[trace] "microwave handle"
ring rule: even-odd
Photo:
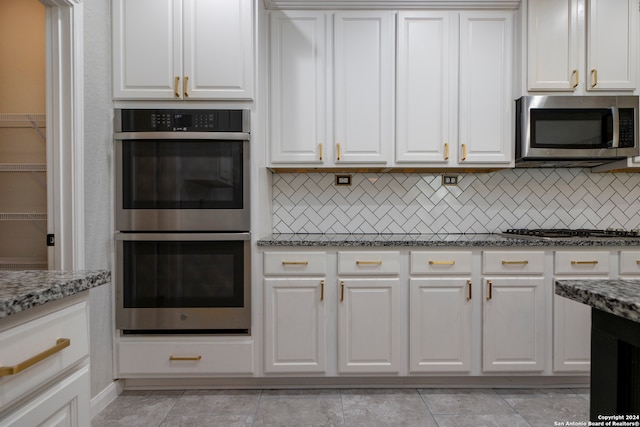
[[[619,144],[619,111],[618,107],[612,105],[611,109],[613,126],[613,138],[611,147],[614,148],[618,148]]]

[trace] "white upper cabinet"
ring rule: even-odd
[[[452,32],[452,19],[457,31],[457,14],[446,12],[400,12],[398,16],[397,89],[396,115],[397,119],[396,146],[396,160],[399,164],[406,163],[436,163],[443,166],[455,164],[455,144],[450,126],[451,106],[456,104],[453,98],[455,91],[450,86],[450,80],[457,84],[457,79],[452,75],[451,62],[456,56],[458,38]]]
[[[459,147],[458,162],[462,166],[478,164],[501,164],[507,167],[513,160],[513,139],[512,124],[513,120],[512,67],[513,14],[509,12],[479,12],[461,12],[460,17],[460,41],[458,142]]]
[[[298,12],[272,12],[270,20],[270,105],[269,112],[270,134],[270,164],[274,167],[298,166],[302,164],[320,167],[359,165],[385,166],[391,163],[394,132],[393,126],[394,68],[394,13],[390,11],[362,12]]]
[[[577,92],[605,90],[635,90],[637,77],[638,13],[637,0],[528,0],[527,15],[528,32],[527,37],[527,70],[528,91],[573,91]]]
[[[253,10],[252,0],[113,0],[113,57],[114,99],[251,99],[253,95]]]
[[[498,11],[470,12],[400,12],[398,18],[397,125],[396,166],[439,167],[508,167],[512,159],[512,63],[513,13]]]

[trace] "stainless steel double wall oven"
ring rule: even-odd
[[[117,109],[115,113],[116,197],[116,327],[126,333],[249,333],[251,321],[249,157],[250,123],[248,110]]]

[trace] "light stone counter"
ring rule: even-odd
[[[416,246],[431,247],[543,247],[560,246],[565,247],[640,246],[640,238],[565,238],[543,239],[505,236],[501,234],[457,234],[453,233],[449,234],[309,234],[274,234],[259,240],[256,245],[268,247],[293,247],[297,246],[322,247],[412,247]]]

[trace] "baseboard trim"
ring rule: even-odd
[[[90,414],[91,420],[100,412],[105,408],[121,394],[124,389],[122,382],[120,380],[116,380],[103,389],[103,390],[90,400]]]

